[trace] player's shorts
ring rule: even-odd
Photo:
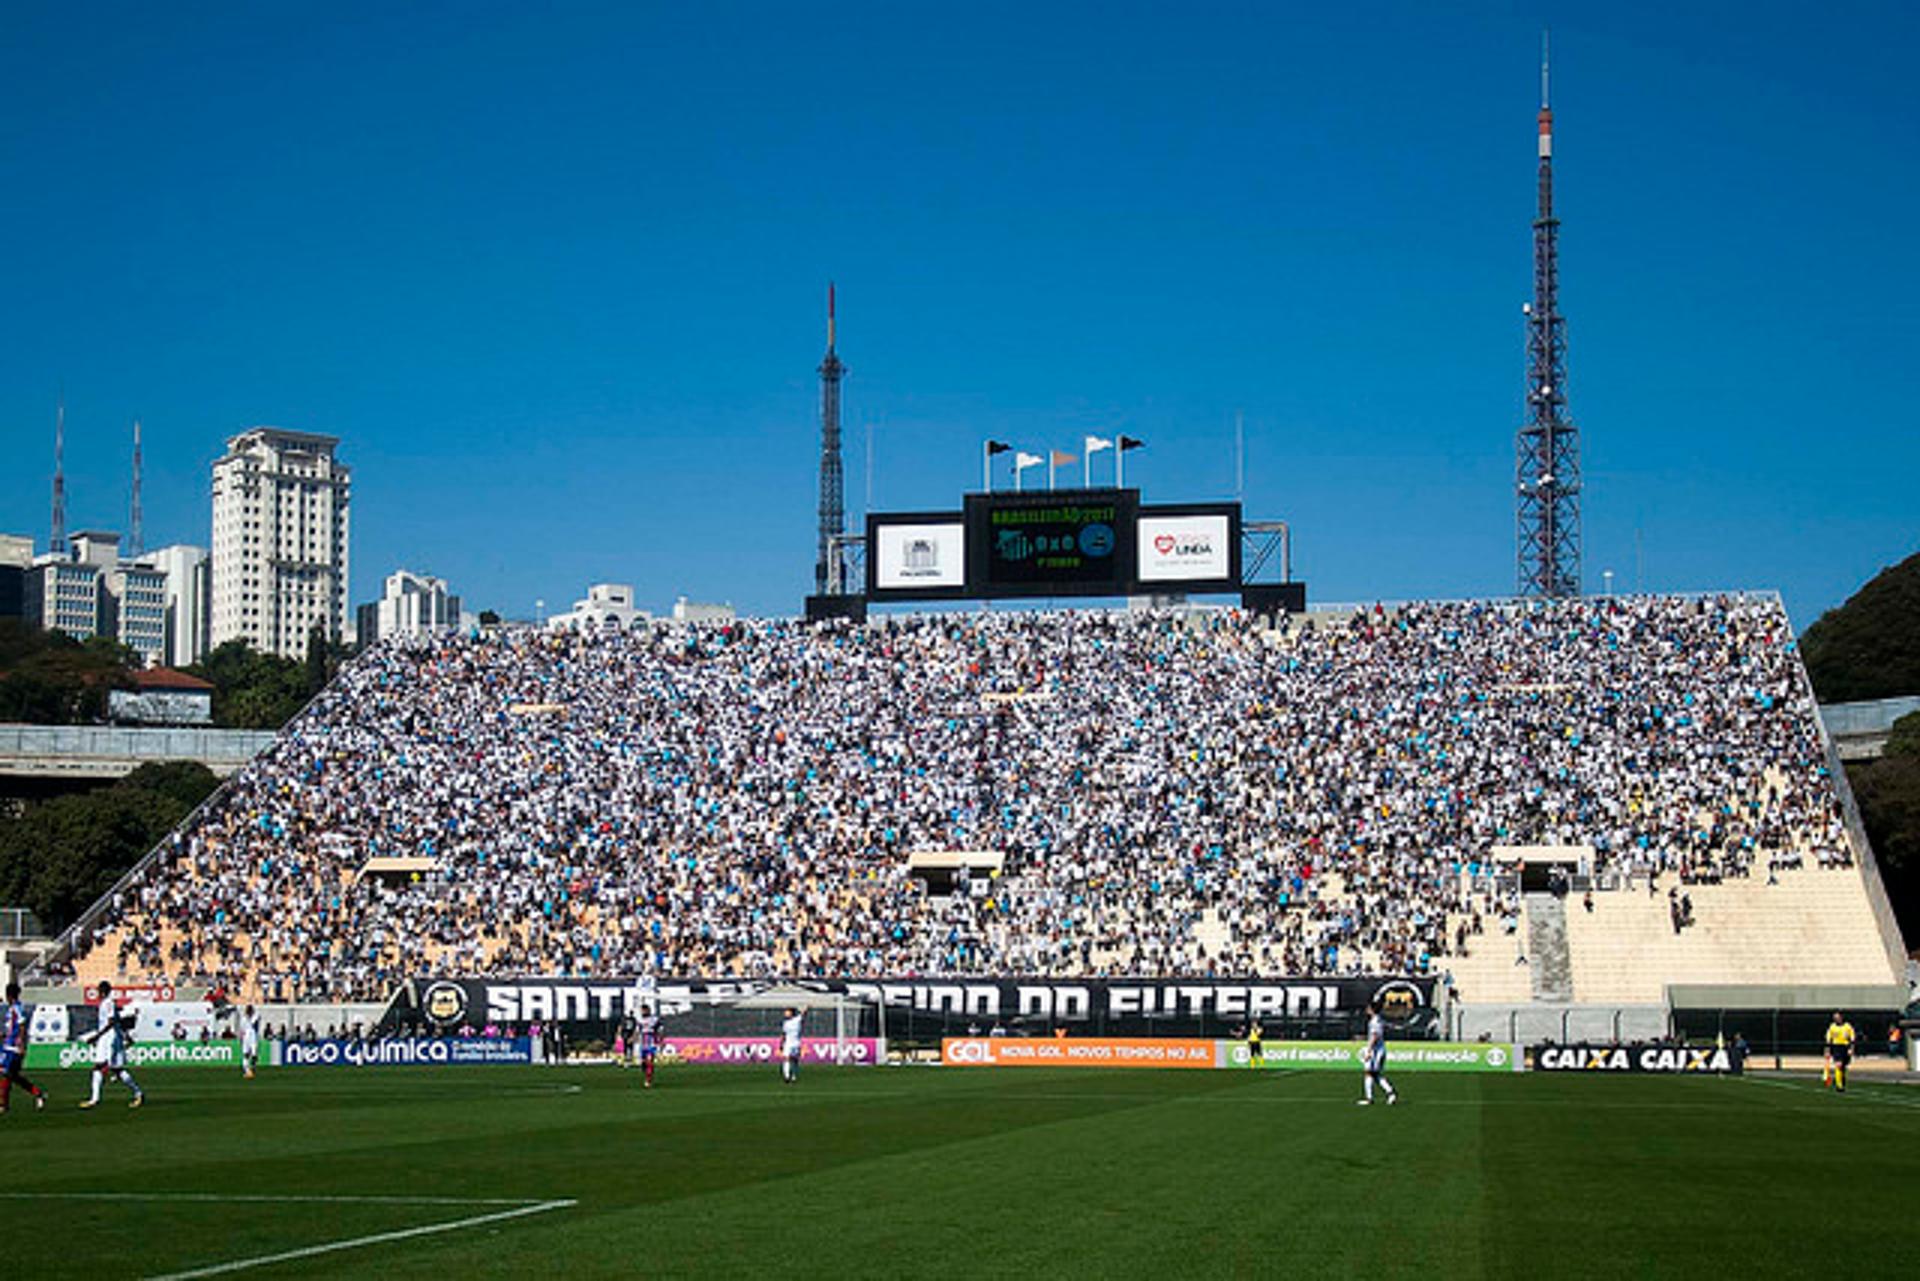
[[[1386,1050],[1384,1045],[1368,1047],[1364,1053],[1363,1060],[1364,1070],[1369,1073],[1378,1075],[1383,1069],[1386,1058]]]
[[[18,1075],[22,1066],[23,1056],[19,1051],[0,1051],[0,1077],[12,1078]]]
[[[1850,1062],[1851,1056],[1851,1046],[1835,1044],[1828,1047],[1828,1052],[1833,1065],[1846,1067]]]
[[[652,1062],[658,1054],[658,1046],[650,1044],[643,1044],[637,1048],[636,1053],[641,1062]]]

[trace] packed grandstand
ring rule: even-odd
[[[203,982],[264,1000],[379,999],[416,974],[1209,976],[1444,974],[1482,999],[1528,996],[1526,910],[1511,861],[1528,851],[1575,851],[1567,866],[1602,893],[1569,910],[1568,937],[1587,953],[1580,999],[1659,999],[1643,985],[1683,977],[1887,982],[1891,972],[1785,613],[1772,596],[1413,604],[1277,622],[1234,610],[912,613],[829,627],[786,621],[664,624],[586,636],[525,628],[377,645],[354,660],[276,742],[185,824],[72,940],[78,976]]]

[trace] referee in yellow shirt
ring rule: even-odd
[[[1846,1092],[1846,1078],[1856,1037],[1855,1028],[1844,1019],[1842,1012],[1836,1011],[1825,1035],[1827,1062],[1827,1075],[1839,1092]]]

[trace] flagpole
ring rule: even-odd
[[[1084,448],[1083,441],[1083,488],[1091,489],[1091,459],[1092,451]]]
[[[992,485],[991,480],[991,440],[983,441],[983,492],[991,492]]]
[[[1050,448],[1048,452],[1049,458],[1049,492],[1053,492],[1056,488],[1055,480],[1057,467],[1057,451]]]

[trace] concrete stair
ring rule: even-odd
[[[1553,894],[1536,892],[1523,895],[1523,916],[1528,939],[1532,999],[1538,1002],[1566,1002],[1572,1000],[1574,987],[1564,899]]]

